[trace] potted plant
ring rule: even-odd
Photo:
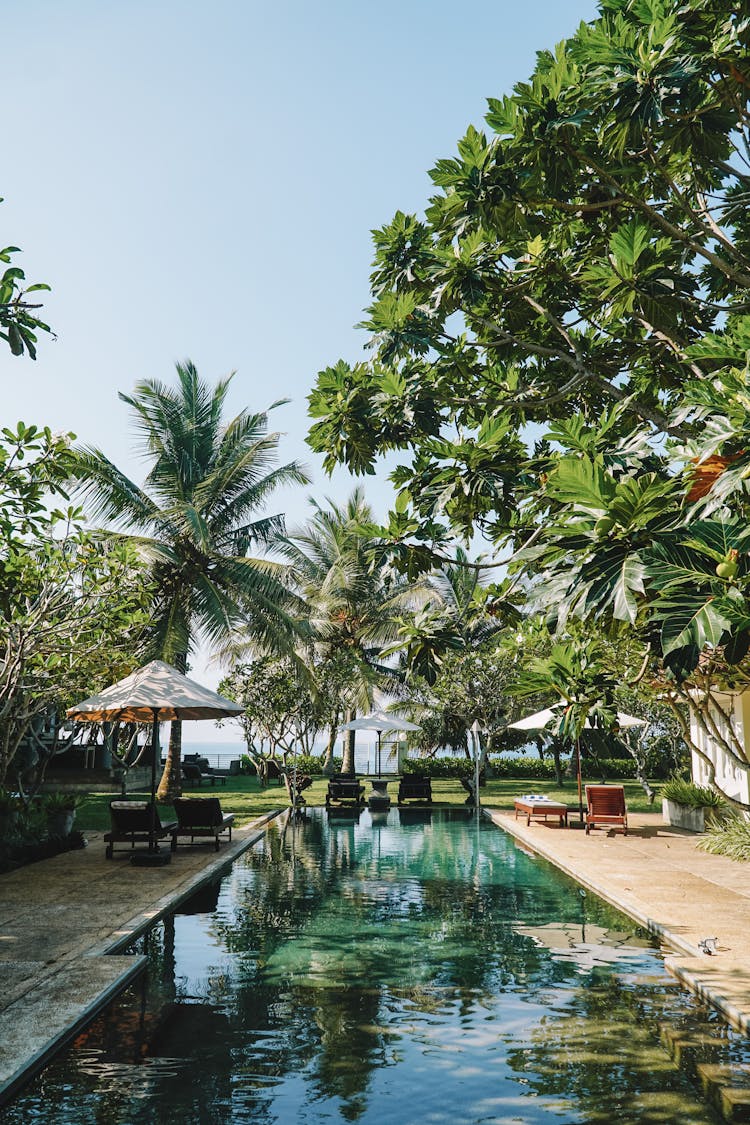
[[[58,792],[45,796],[44,805],[47,822],[48,836],[68,837],[72,830],[76,811],[83,803],[83,798],[73,793]]]
[[[716,819],[725,803],[720,796],[710,789],[679,778],[671,778],[662,788],[662,811],[666,823],[689,831],[703,833],[705,829],[707,820]]]

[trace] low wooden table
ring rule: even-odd
[[[559,818],[560,826],[568,827],[568,809],[566,805],[549,800],[536,800],[520,798],[514,800],[515,817],[517,820],[519,812],[526,815],[528,826],[532,817],[536,819],[543,817],[546,823],[548,814]]]

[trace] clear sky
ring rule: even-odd
[[[469,122],[481,126],[487,96],[500,96],[531,73],[536,50],[553,45],[595,14],[595,0],[465,0],[461,5],[443,0],[279,0],[273,5],[247,0],[127,0],[15,0],[3,9],[3,82],[6,98],[0,239],[23,248],[27,278],[53,285],[44,309],[58,339],[41,339],[37,363],[0,351],[0,423],[22,421],[73,430],[81,440],[96,443],[129,474],[141,479],[125,408],[116,397],[143,377],[171,379],[175,361],[189,356],[208,380],[236,370],[229,409],[262,409],[281,396],[293,401],[273,414],[273,426],[285,432],[280,455],[305,460],[313,475],[312,495],[346,498],[354,482],[342,471],[328,481],[306,444],[306,397],[318,370],[339,358],[358,359],[365,337],[353,327],[367,303],[371,229],[388,221],[396,209],[421,212],[431,191],[427,171],[439,157],[450,156]],[[306,518],[306,491],[278,498],[291,526]],[[391,492],[385,479],[367,479],[367,493],[379,515],[387,509]],[[207,723],[196,737],[214,736]]]

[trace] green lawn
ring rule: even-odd
[[[241,776],[227,779],[226,786],[208,787],[185,791],[187,795],[215,795],[219,797],[224,811],[235,813],[239,824],[252,820],[265,813],[289,805],[284,787],[273,784],[262,790],[257,778]],[[564,802],[572,809],[577,806],[577,790],[574,780],[559,788],[551,781],[512,779],[489,780],[481,792],[481,802],[487,807],[512,809],[514,796],[527,793],[543,793],[556,800]],[[108,803],[114,798],[112,793],[91,792],[77,814],[76,828],[92,831],[109,829]],[[437,779],[432,784],[434,803],[439,806],[463,805],[467,795],[458,781]],[[658,795],[654,805],[650,805],[640,785],[631,779],[618,783],[624,785],[628,809],[634,812],[658,811],[660,805]],[[324,805],[327,783],[323,777],[316,779],[305,794],[308,805]],[[168,806],[164,806],[161,813],[162,819],[169,819],[174,811]],[[145,798],[149,795],[143,792],[128,794],[133,798]],[[390,784],[391,797],[395,799],[396,785]],[[654,783],[657,791],[662,783]]]

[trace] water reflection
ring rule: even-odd
[[[236,863],[220,884],[207,888],[151,933],[146,944],[149,974],[100,1017],[65,1057],[48,1069],[8,1113],[8,1122],[109,1123],[331,1121],[469,1123],[482,1121],[704,1123],[714,1120],[685,1074],[675,1068],[658,1042],[660,1021],[704,1019],[704,1014],[662,976],[659,956],[647,937],[607,906],[520,851],[497,829],[465,809],[455,818],[420,809],[394,809],[374,821],[368,810],[309,811],[270,829],[264,841]],[[722,1031],[724,1048],[739,1060],[747,1046]]]

